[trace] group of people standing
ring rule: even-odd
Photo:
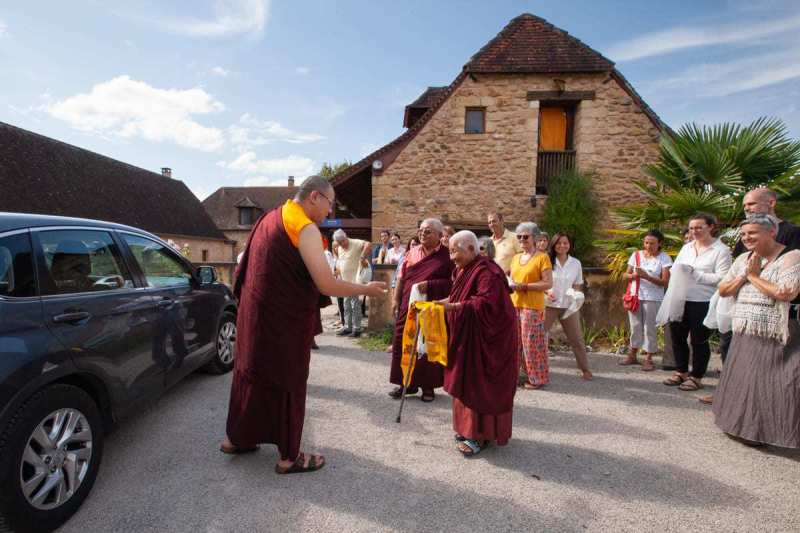
[[[783,447],[800,448],[800,323],[798,319],[800,283],[800,228],[776,216],[777,195],[766,187],[748,191],[743,200],[745,218],[739,225],[740,238],[732,251],[716,234],[716,220],[708,214],[697,214],[690,218],[684,244],[673,262],[661,249],[665,237],[657,230],[650,230],[644,239],[643,248],[630,256],[626,276],[630,281],[629,290],[638,294],[639,308],[628,312],[631,332],[629,355],[620,364],[637,364],[638,351],[644,351],[642,370],[653,370],[652,355],[657,349],[657,325],[667,327],[676,371],[662,382],[684,391],[701,390],[711,354],[709,339],[713,330],[718,328],[723,371],[715,396],[702,396],[699,401],[713,405],[716,423],[726,434],[750,445],[770,444]]]
[[[452,415],[457,449],[467,457],[478,453],[493,442],[503,446],[511,437],[513,401],[517,388],[540,389],[550,382],[546,335],[551,325],[558,319],[571,344],[582,379],[592,379],[577,313],[583,300],[581,263],[569,254],[576,244],[564,233],[550,239],[532,222],[521,223],[514,233],[506,229],[500,212],[487,215],[491,237],[479,240],[471,230],[454,232],[432,217],[421,222],[417,235],[419,242],[400,253],[398,236],[385,233],[376,252],[369,243],[334,232],[337,254],[327,262],[318,225],[330,212],[335,192],[326,179],[315,176],[303,181],[295,198],[257,221],[235,276],[234,291],[240,301],[236,360],[225,441],[220,450],[233,454],[253,451],[262,443],[276,443],[281,454],[275,470],[280,474],[315,471],[325,465],[324,456],[300,452],[311,344],[320,329],[319,310],[328,295],[345,298],[345,328],[360,332],[359,296],[379,297],[387,293],[385,284],[358,278],[358,272],[371,264],[398,262],[393,308],[396,319],[390,374],[391,397],[420,392],[423,402],[435,401],[435,389],[442,387],[453,397]],[[721,314],[723,298],[732,300],[730,346],[722,378],[713,402],[717,425],[730,435],[751,444],[766,443],[800,449],[800,324],[795,300],[800,290],[800,230],[774,217],[775,194],[759,188],[745,197],[746,220],[740,225],[742,253],[733,262],[730,250],[714,235],[715,221],[703,214],[689,220],[690,239],[673,262],[660,250],[665,237],[655,230],[646,235],[643,248],[632,256],[627,273],[642,302],[631,316],[631,350],[624,363],[636,364],[638,351],[644,351],[643,371],[653,368],[652,355],[657,350],[656,324],[669,324],[677,372],[664,382],[690,391],[701,388],[709,357],[709,318]],[[410,382],[404,383],[401,366],[403,326],[413,297],[442,303],[449,331],[447,367],[420,359]]]

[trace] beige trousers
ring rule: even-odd
[[[561,308],[547,307],[545,315],[545,331],[549,332],[554,322],[558,319],[567,337],[568,342],[572,349],[576,360],[577,366],[581,371],[588,371],[588,359],[584,340],[580,324],[579,311],[564,319],[562,317],[567,308]]]

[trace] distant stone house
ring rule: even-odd
[[[263,213],[281,205],[296,194],[297,189],[293,177],[289,177],[286,186],[234,187],[221,187],[202,202],[204,208],[215,224],[224,234],[226,238],[234,242],[236,256],[243,251],[253,225]]]
[[[143,229],[175,243],[186,252],[194,263],[215,266],[222,281],[230,283],[235,262],[234,243],[219,230],[203,208],[202,204],[182,181],[172,178],[170,169],[164,169],[160,174],[137,167],[7,124],[0,122],[0,212],[22,212],[95,219],[119,223]]]
[[[369,220],[373,239],[383,227],[399,231],[404,238],[411,234],[421,219],[435,215],[459,229],[485,229],[486,212],[500,210],[509,224],[540,218],[548,193],[548,180],[568,167],[594,172],[594,193],[601,208],[601,225],[609,226],[609,209],[642,198],[632,182],[643,177],[641,166],[656,161],[660,136],[667,128],[608,59],[566,32],[535,16],[524,14],[516,18],[469,60],[455,80],[446,87],[431,87],[406,108],[403,123],[407,130],[399,137],[332,178],[338,201],[345,202],[358,217]]]

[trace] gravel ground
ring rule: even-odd
[[[352,342],[327,333],[317,339],[322,349],[313,353],[303,448],[325,454],[329,464],[318,473],[278,477],[273,471],[278,451],[270,445],[253,454],[233,458],[217,452],[225,424],[231,376],[189,376],[152,408],[125,423],[109,437],[99,478],[89,499],[61,532],[91,532],[375,531],[800,531],[800,453],[771,448],[753,450],[730,440],[715,428],[710,408],[697,403],[698,393],[684,393],[660,384],[665,372],[643,373],[636,367],[618,367],[615,355],[590,354],[595,379],[590,383],[578,379],[571,355],[552,358],[552,384],[540,391],[519,390],[515,404],[513,437],[508,446],[491,448],[468,460],[454,450],[449,396],[441,392],[431,405],[414,398],[407,402],[402,425],[395,422],[398,403],[388,398],[388,354],[361,350]]]

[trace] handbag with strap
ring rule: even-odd
[[[623,307],[630,312],[636,312],[638,309],[640,304],[639,295],[640,279],[638,275],[634,280],[629,281],[625,294],[623,297]],[[640,266],[640,253],[638,250],[634,256],[636,268]],[[635,290],[631,292],[631,286],[635,285]]]

